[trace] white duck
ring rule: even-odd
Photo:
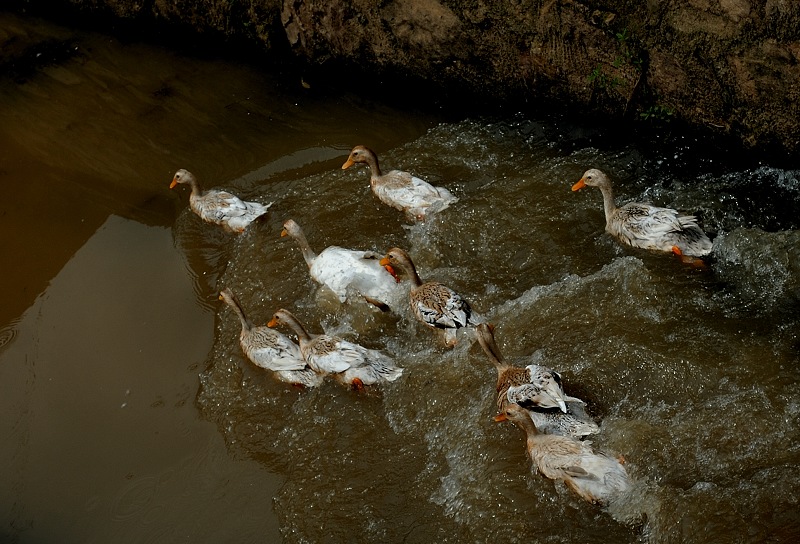
[[[279,309],[268,323],[268,327],[275,327],[282,323],[292,329],[298,337],[301,353],[310,367],[320,373],[331,374],[340,382],[360,390],[363,386],[394,381],[402,375],[403,369],[396,366],[391,358],[379,351],[365,348],[337,337],[324,334],[310,334],[293,314],[284,309]]]
[[[699,226],[696,217],[691,215],[681,215],[674,209],[656,207],[645,203],[630,203],[618,208],[615,204],[611,183],[606,174],[597,169],[590,169],[585,172],[580,180],[572,186],[572,191],[577,191],[588,185],[599,188],[603,196],[606,221],[606,231],[622,242],[633,247],[666,252],[672,252],[678,255],[701,257],[709,254],[712,249],[712,242]]]
[[[467,301],[460,295],[448,287],[436,281],[422,282],[408,253],[399,248],[391,248],[379,263],[384,266],[393,274],[399,271],[401,275],[412,282],[412,288],[409,294],[411,308],[418,320],[430,328],[443,331],[445,344],[449,347],[454,346],[457,342],[456,330],[464,327],[477,325],[480,320],[473,312]]]
[[[403,171],[393,170],[383,174],[380,168],[377,155],[367,147],[359,145],[353,148],[347,160],[341,168],[346,169],[357,163],[364,163],[368,165],[371,173],[370,182],[372,190],[376,197],[385,204],[404,212],[410,220],[424,220],[429,213],[441,211],[458,200],[446,188],[436,187],[421,179]]]
[[[526,448],[537,470],[546,477],[555,480],[561,480],[581,498],[592,503],[606,505],[631,489],[632,483],[628,474],[621,462],[604,454],[593,452],[590,442],[553,434],[543,434],[538,431],[525,409],[515,404],[509,404],[506,408],[505,417],[522,429],[526,435]]]
[[[294,221],[290,219],[284,223],[281,235],[293,238],[299,245],[304,259],[308,266],[311,277],[318,283],[330,289],[343,304],[347,299],[348,289],[352,288],[363,296],[366,301],[386,312],[392,304],[396,304],[399,291],[396,280],[379,264],[380,254],[368,251],[351,250],[332,245],[316,255],[311,248],[300,226]]]
[[[170,185],[170,190],[179,184],[188,184],[192,188],[189,200],[191,209],[202,219],[207,222],[221,225],[229,231],[240,233],[251,223],[256,219],[267,212],[272,203],[265,205],[255,202],[247,202],[228,192],[214,189],[203,191],[193,174],[184,169],[180,169],[176,172]]]
[[[253,326],[252,322],[248,319],[237,297],[229,288],[224,288],[219,295],[219,299],[223,301],[234,310],[241,322],[240,345],[247,358],[257,366],[272,371],[279,380],[290,383],[310,387],[318,386],[322,382],[324,375],[317,372],[308,366],[303,358],[299,347],[287,337],[281,333],[265,326]]]

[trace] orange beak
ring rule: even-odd
[[[494,417],[494,421],[496,422],[500,422],[507,421],[507,416],[503,413],[504,414],[499,414]]]
[[[286,229],[282,229],[281,233],[281,237],[284,237],[288,235],[288,233]]]
[[[274,316],[267,324],[268,327],[273,328],[277,326],[279,322],[278,321]]]
[[[348,157],[348,158],[346,161],[342,166],[342,168],[343,170],[348,168],[354,164],[356,163],[352,160],[352,157]]]
[[[178,184],[177,180],[173,178],[173,179],[169,187],[171,189],[173,189]]]
[[[379,261],[379,264],[384,267],[391,276],[398,282],[400,281],[399,277],[393,267],[391,266],[388,258],[385,257]]]
[[[587,185],[582,177],[579,181],[572,186],[572,192],[577,191],[585,187]]]

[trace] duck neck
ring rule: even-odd
[[[422,285],[422,282],[418,274],[415,266],[412,261],[407,260],[403,263],[405,269],[404,271],[408,276],[411,280],[414,286],[418,287]]]
[[[191,197],[198,197],[202,196],[203,192],[197,180],[193,176],[189,176],[187,182],[191,188]]]
[[[314,261],[316,259],[317,255],[311,248],[302,230],[299,227],[294,229],[290,235],[294,238],[300,247],[303,257],[310,269]]]
[[[534,423],[530,416],[526,413],[525,415],[514,422],[526,433],[527,437],[528,444],[535,442],[539,433]]]
[[[312,338],[299,321],[294,315],[288,312],[284,311],[281,318],[284,323],[292,329],[297,336],[300,343],[302,345],[310,341]]]
[[[615,212],[617,208],[615,204],[613,191],[610,185],[599,185],[598,187],[602,194],[603,198],[605,215],[606,219],[608,225]]]
[[[252,324],[247,317],[237,298],[234,295],[231,299],[229,306],[233,309],[238,316],[240,320],[243,330],[248,331],[252,329]]]
[[[370,169],[371,173],[371,177],[375,178],[383,176],[380,168],[378,159],[376,155],[371,153],[366,156],[366,161]]]

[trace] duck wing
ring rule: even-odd
[[[414,312],[421,321],[431,327],[445,329],[454,329],[467,326],[469,322],[472,311],[466,300],[453,290],[438,282],[428,282],[413,290],[411,294],[411,305]]]
[[[260,367],[274,371],[284,371],[303,370],[307,366],[297,345],[287,337],[279,332],[267,327],[256,327],[247,332],[243,332],[240,338],[243,351],[252,362]]]
[[[343,372],[353,366],[358,366],[363,363],[363,347],[344,341],[338,338],[326,335],[318,335],[307,345],[301,349],[309,366],[320,372],[333,374]]]

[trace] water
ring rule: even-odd
[[[40,21],[1,15],[4,43],[46,43],[44,58],[25,71],[8,68],[0,81],[0,173],[7,195],[2,206],[5,301],[0,318],[0,379],[4,385],[0,474],[4,541],[201,541],[372,542],[795,542],[800,535],[798,422],[799,172],[698,154],[699,142],[680,138],[646,149],[612,136],[609,127],[551,123],[522,116],[452,119],[326,88],[306,90],[296,78],[270,75],[244,62],[179,56],[158,47],[55,27]],[[468,336],[449,352],[407,315],[382,314],[358,303],[341,304],[313,284],[296,246],[278,234],[287,217],[297,220],[317,251],[332,244],[381,251],[397,245],[410,251],[422,277],[443,281],[463,294],[494,324],[502,352],[518,365],[534,359],[561,371],[568,393],[584,398],[603,428],[594,446],[622,456],[637,485],[631,497],[608,512],[585,503],[531,471],[518,430],[493,422],[495,370]],[[315,332],[326,330],[392,354],[407,371],[397,382],[359,395],[333,383],[305,392],[280,383],[244,360],[238,345],[239,320],[215,296],[224,285],[236,291],[251,318],[261,325],[279,307],[289,308]],[[698,213],[715,240],[714,257],[707,269],[687,267],[671,257],[624,249],[604,234],[600,192],[568,190],[590,165],[610,172],[620,201],[639,198]],[[461,200],[425,226],[412,226],[372,197],[364,168],[339,169],[355,143],[373,145],[386,168],[401,167],[451,190]],[[250,199],[275,202],[267,219],[238,237],[202,223],[187,210],[187,191],[166,189],[173,172],[184,166],[208,186],[223,185]]]

